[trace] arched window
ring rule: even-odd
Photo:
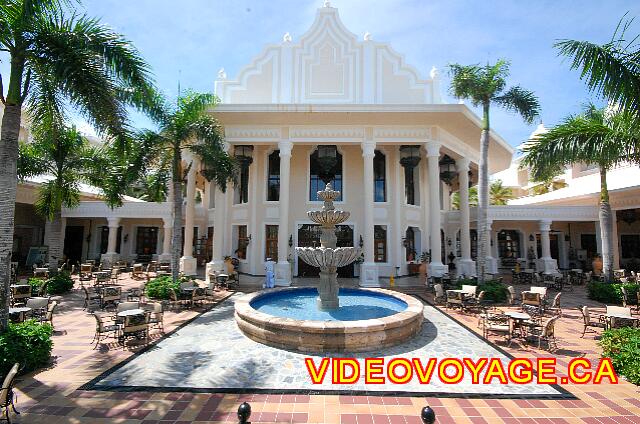
[[[245,146],[240,145],[236,146],[234,155],[239,164],[239,169],[237,179],[237,183],[234,192],[234,204],[241,204],[248,203],[248,198],[249,192],[248,188],[249,182],[249,170],[253,160],[252,156],[253,152],[253,146]]]
[[[268,164],[267,187],[267,201],[279,201],[280,181],[280,159],[279,150],[276,150],[268,156]]]
[[[386,202],[386,168],[385,155],[377,149],[373,160],[374,176],[374,202]]]
[[[326,183],[330,182],[334,190],[341,192],[340,197],[336,201],[341,201],[343,197],[343,181],[342,156],[337,150],[336,146],[326,145],[321,145],[310,155],[310,168],[309,201],[318,201],[317,192],[325,189]]]

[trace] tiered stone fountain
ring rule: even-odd
[[[375,350],[404,342],[414,336],[420,331],[423,321],[423,304],[415,298],[401,293],[380,289],[339,289],[337,279],[337,268],[354,262],[361,253],[361,249],[352,247],[336,247],[336,225],[345,222],[350,216],[349,212],[335,210],[334,203],[340,194],[329,185],[317,195],[324,201],[322,210],[308,212],[308,217],[322,227],[320,247],[299,247],[295,249],[299,258],[309,264],[320,268],[320,278],[317,290],[310,288],[296,288],[268,289],[246,295],[235,301],[235,316],[238,327],[249,338],[271,346],[308,352],[342,351],[351,352]]]
[[[337,268],[348,265],[356,260],[361,255],[361,249],[353,247],[336,247],[337,238],[335,233],[337,225],[346,221],[351,216],[349,212],[336,210],[333,203],[341,193],[333,190],[331,184],[327,184],[325,190],[318,192],[318,197],[324,202],[322,210],[306,212],[311,221],[321,225],[322,231],[320,241],[322,247],[296,247],[297,256],[308,264],[320,268],[320,281],[318,287],[319,297],[317,301],[318,308],[328,310],[339,308],[337,273]]]

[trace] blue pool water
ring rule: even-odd
[[[317,308],[316,303],[319,294],[315,288],[302,288],[296,290],[268,293],[254,299],[250,304],[254,309],[267,314],[280,317],[304,320],[337,321],[347,321],[364,320],[385,317],[405,310],[409,306],[403,300],[384,294],[355,289],[339,289],[340,306],[338,309],[325,311]]]

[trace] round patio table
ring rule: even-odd
[[[117,317],[123,318],[127,316],[143,315],[146,312],[142,309],[138,308],[134,309],[133,309],[122,311],[117,313]]]
[[[26,313],[31,311],[33,309],[29,307],[10,307],[9,310],[9,315],[18,315],[18,322],[23,322],[25,319],[25,315]]]
[[[518,329],[518,334],[512,334],[511,337],[516,337],[522,338],[526,340],[526,325],[524,325],[524,322],[531,319],[530,315],[526,313],[514,311],[509,311],[504,314],[514,321],[514,330]]]

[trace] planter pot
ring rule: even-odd
[[[427,262],[423,262],[419,265],[418,269],[420,280],[421,283],[425,283],[426,285],[427,277],[427,266],[428,266]]]

